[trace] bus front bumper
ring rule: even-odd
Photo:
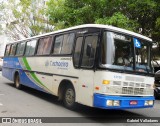
[[[109,109],[127,109],[144,108],[149,108],[153,107],[154,103],[154,96],[145,96],[141,97],[135,96],[136,97],[130,96],[112,96],[100,94],[94,94],[94,99],[93,106],[98,108]]]

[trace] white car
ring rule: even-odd
[[[3,60],[4,59],[0,58],[0,72],[2,70]]]

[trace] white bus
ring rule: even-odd
[[[141,108],[146,108],[153,107],[154,103],[153,87],[154,83],[154,79],[153,68],[151,64],[151,56],[152,40],[149,38],[127,30],[106,25],[90,24],[86,24],[57,31],[17,41],[6,46],[2,72],[3,76],[14,82],[15,86],[19,89],[23,85],[58,96],[59,100],[63,100],[64,104],[67,108],[74,108],[77,102],[78,103],[92,107],[107,109],[118,109]]]

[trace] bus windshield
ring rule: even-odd
[[[104,32],[102,44],[101,49],[101,62],[100,66],[102,67],[114,69],[123,70],[133,71],[150,73],[152,72],[151,61],[151,56],[150,56],[152,44],[149,42],[142,40],[138,38],[129,36],[127,35],[111,32]]]

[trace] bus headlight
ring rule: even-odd
[[[145,101],[145,105],[144,103],[145,106],[153,105],[154,104],[153,100],[148,100],[150,101]]]
[[[149,100],[148,103],[149,105],[153,105],[154,104],[153,100]]]
[[[113,106],[120,106],[120,101],[118,100],[114,100],[113,102]]]
[[[118,100],[107,100],[106,103],[107,106],[120,106],[120,101]]]
[[[148,106],[148,101],[145,101],[144,105],[147,106]]]
[[[113,106],[113,100],[107,100],[106,104],[108,105],[106,106]]]

